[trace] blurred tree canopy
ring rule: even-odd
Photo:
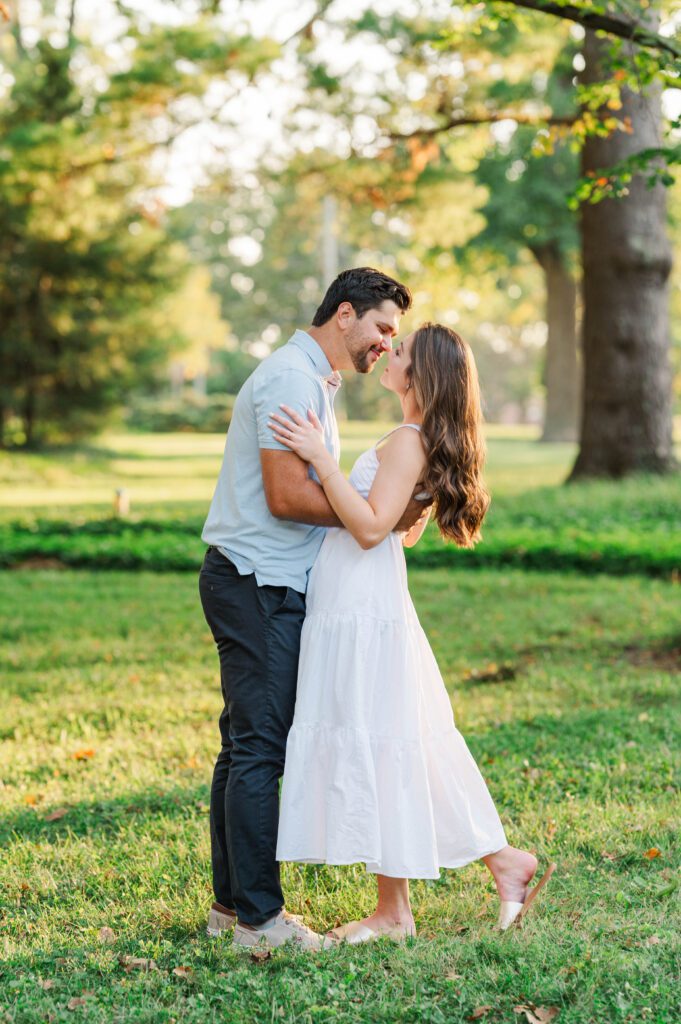
[[[413,183],[430,166],[441,167],[441,155],[451,132],[476,125],[509,123],[520,145],[523,124],[535,128],[532,150],[551,156],[566,146],[581,154],[582,183],[574,191],[572,206],[581,205],[579,247],[585,269],[584,314],[584,389],[579,455],[572,475],[620,475],[639,470],[667,471],[674,468],[669,350],[668,291],[671,257],[666,234],[665,186],[674,182],[669,170],[679,159],[678,116],[665,126],[660,99],[662,85],[678,87],[678,44],[657,32],[662,5],[654,0],[634,7],[625,0],[605,10],[589,0],[574,5],[538,2],[491,6],[494,15],[477,6],[468,12],[439,5],[409,16],[366,10],[359,20],[330,19],[317,40],[303,42],[301,59],[308,65],[310,88],[318,97],[316,105],[345,126],[355,152],[389,164],[393,198],[395,179]],[[567,37],[549,26],[545,13],[585,26],[577,76],[571,75],[572,111],[561,114],[541,85],[528,95],[527,70],[543,84],[557,58],[556,44]],[[396,77],[383,72],[372,90],[367,87],[365,69],[353,67],[334,73],[335,55],[361,34],[371,34],[395,55]],[[533,249],[546,274],[548,311],[557,306],[552,320],[569,322],[564,310],[575,305],[575,292],[557,238],[554,245]],[[575,396],[574,345],[569,360],[544,378]],[[525,180],[527,202],[546,196],[540,174],[551,174],[547,165]],[[335,38],[335,48],[320,60],[324,36]],[[590,26],[609,30],[616,38],[598,38]],[[388,190],[380,184],[372,189],[377,200],[386,199]],[[530,30],[534,41],[531,52],[521,46]],[[560,333],[569,338],[575,331],[570,324]],[[517,241],[527,245],[527,234],[519,230]],[[567,367],[572,386],[564,388]],[[519,16],[514,7],[532,10]],[[515,195],[522,206],[522,188]]]
[[[202,102],[200,112],[185,106],[192,97],[202,101],[215,76],[230,71],[236,90],[278,52],[276,45],[220,31],[206,16],[176,28],[148,25],[143,16],[118,5],[126,17],[117,38],[103,50],[90,41],[87,25],[75,17],[77,6],[73,1],[65,15],[58,16],[49,3],[29,34],[24,32],[21,4],[15,5],[12,31],[0,36],[0,58],[9,84],[0,115],[0,443],[33,444],[76,437],[91,431],[132,391],[152,384],[174,348],[188,343],[175,328],[162,303],[179,285],[188,265],[186,250],[171,238],[151,159],[158,149],[169,145],[198,118],[210,116]]]
[[[111,23],[103,26],[85,2],[13,4],[13,21],[1,37],[0,243],[0,443],[35,442],[87,432],[130,394],[148,392],[181,367],[197,391],[235,392],[259,359],[311,317],[333,267],[370,262],[406,279],[415,293],[413,319],[444,318],[472,341],[484,377],[489,416],[504,417],[511,405],[536,418],[540,374],[547,394],[546,436],[567,436],[574,430],[576,399],[576,291],[583,254],[612,236],[611,258],[630,256],[624,293],[640,297],[650,276],[632,248],[627,190],[657,236],[664,235],[664,204],[659,191],[676,159],[678,118],[659,130],[659,89],[678,86],[677,43],[657,30],[656,11],[674,12],[677,2],[603,4],[590,0],[451,5],[447,0],[365,7],[353,20],[327,0],[289,22],[296,30],[269,38],[278,13],[258,0],[238,4],[188,0],[142,5],[106,0]],[[637,348],[627,376],[649,383],[646,393],[626,391],[624,371],[603,402],[645,425],[636,439],[617,420],[599,435],[620,439],[637,453],[632,466],[668,464],[670,413],[668,402],[651,421],[649,391],[669,391],[664,301],[669,261],[659,254],[654,295],[628,311],[626,346],[654,307],[657,376],[639,373],[646,345]],[[277,98],[278,135],[262,124],[263,145],[248,165],[243,114],[257,89]],[[341,398],[349,415],[390,414],[390,400],[373,380],[351,379]],[[166,204],[165,171],[178,146],[193,165],[182,199]],[[597,56],[598,73],[584,66],[595,18],[610,33]],[[639,109],[630,97],[642,97],[656,130],[646,137],[638,132]],[[187,268],[206,266],[220,307],[210,305],[205,274],[182,284]],[[611,321],[621,296],[611,282],[602,304]],[[598,365],[598,345],[585,345],[587,378]],[[217,130],[206,148],[196,126]],[[601,207],[615,210],[605,227],[597,225]],[[605,335],[587,315],[587,336]],[[592,387],[586,402],[599,408]],[[626,461],[604,471],[627,471]]]

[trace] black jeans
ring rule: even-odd
[[[305,616],[305,595],[285,586],[257,586],[254,574],[243,576],[217,549],[209,548],[200,574],[199,587],[203,609],[219,653],[224,708],[220,717],[221,748],[215,765],[211,793],[210,816],[213,884],[216,901],[235,910],[240,921],[257,926],[276,914],[284,905],[276,853],[279,810],[278,784],[283,772],[287,737],[294,714],[301,627]]]

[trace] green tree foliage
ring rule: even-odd
[[[0,444],[35,444],[74,437],[92,430],[132,389],[147,386],[156,378],[175,346],[187,344],[163,310],[163,298],[179,285],[187,262],[185,250],[170,238],[151,158],[199,121],[219,118],[227,102],[279,51],[275,44],[240,33],[228,33],[208,16],[189,9],[183,22],[172,26],[147,24],[144,16],[119,5],[123,20],[114,46],[99,48],[90,41],[87,19],[79,22],[72,3],[66,32],[47,2],[27,43],[19,20],[0,37],[0,59],[10,84],[0,115]],[[204,96],[218,78],[222,80],[218,103],[209,104]]]
[[[111,152],[98,114],[87,109],[86,99],[72,73],[70,48],[57,49],[42,39],[32,54],[15,62],[13,87],[0,116],[0,358],[2,369],[0,392],[0,442],[38,443],[46,439],[72,437],[94,426],[133,382],[148,379],[173,338],[155,336],[152,313],[158,300],[173,284],[179,269],[178,251],[168,248],[163,230],[153,209],[136,207],[126,202],[131,172],[109,159]]]
[[[543,440],[575,440],[577,432],[579,405],[579,370],[577,356],[576,300],[577,296],[576,272],[579,256],[578,224],[575,212],[569,208],[568,199],[575,189],[579,176],[578,157],[566,139],[557,141],[549,154],[538,155],[535,144],[536,129],[521,124],[509,138],[490,148],[477,165],[476,178],[487,190],[487,198],[480,211],[486,219],[485,227],[469,244],[463,255],[479,248],[515,265],[525,247],[543,270],[545,287],[547,335],[543,376],[545,395]],[[560,53],[542,96],[556,116],[567,119],[576,115],[572,82],[575,49],[571,44]]]

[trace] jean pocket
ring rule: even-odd
[[[216,548],[212,547],[206,552],[201,570],[201,575],[218,575],[222,577],[239,577],[240,573],[234,564],[219,552]]]
[[[271,616],[283,615],[290,612],[295,613],[305,612],[305,596],[291,587],[285,586],[267,586],[261,589],[267,592],[267,601],[268,611]]]

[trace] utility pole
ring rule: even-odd
[[[339,251],[337,227],[338,209],[337,199],[330,195],[325,195],[322,202],[321,262],[322,280],[322,293],[326,290],[339,273]],[[346,419],[346,409],[342,387],[335,400],[335,409],[338,419]]]

